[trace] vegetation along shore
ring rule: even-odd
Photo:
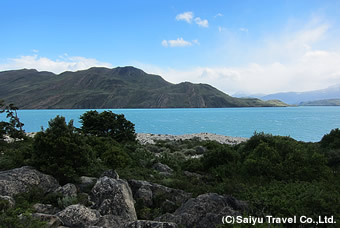
[[[205,133],[183,136],[136,134],[133,123],[125,119],[124,115],[118,115],[109,111],[100,112],[90,110],[81,116],[81,128],[75,128],[72,121],[67,123],[64,117],[58,116],[49,121],[49,127],[37,133],[32,137],[27,137],[22,130],[23,124],[16,114],[16,107],[2,104],[2,110],[7,113],[8,119],[0,123],[0,227],[164,227],[229,227],[221,222],[225,216],[251,218],[265,218],[269,216],[280,218],[290,218],[306,216],[317,221],[321,218],[330,218],[340,223],[340,129],[335,129],[325,135],[320,142],[312,143],[297,141],[289,137],[278,136],[262,133],[256,133],[248,139],[226,137]],[[272,221],[258,219],[257,227],[267,227]],[[311,224],[299,224],[299,219],[296,224],[274,224],[286,226],[307,226]],[[5,135],[18,139],[9,143],[4,140]],[[326,227],[336,227],[336,223],[323,219],[329,222]],[[239,227],[247,227],[247,224],[238,224]]]

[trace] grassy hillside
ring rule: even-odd
[[[252,107],[275,106],[286,106],[282,103],[272,102],[265,102],[259,99],[245,98],[235,98],[228,95],[207,84],[194,84],[187,82],[177,84],[173,84],[166,81],[161,77],[156,75],[148,74],[141,70],[133,67],[119,67],[111,69],[98,67],[75,72],[65,72],[58,75],[48,72],[39,72],[35,70],[20,70],[0,72],[0,98],[7,101],[15,104],[21,109],[78,109],[101,108],[201,108],[224,107]]]

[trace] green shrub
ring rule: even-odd
[[[116,114],[111,111],[106,111],[99,113],[96,111],[88,111],[80,117],[82,125],[81,129],[80,129],[83,133],[96,136],[110,137],[114,139],[119,142],[131,141],[135,141],[136,137],[135,133],[134,124],[127,120],[125,118],[123,114]]]
[[[62,184],[78,181],[78,176],[88,174],[88,169],[96,160],[93,156],[91,149],[86,143],[85,136],[78,134],[71,120],[67,125],[64,117],[58,116],[49,121],[49,127],[44,131],[37,133],[35,137],[33,155],[32,161],[34,166],[43,172],[53,176]]]

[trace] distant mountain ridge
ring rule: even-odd
[[[195,84],[188,82],[173,84],[166,81],[160,76],[146,73],[139,69],[130,66],[128,67],[119,67],[111,69],[100,67],[95,67],[85,70],[73,72],[68,71],[60,74],[55,74],[50,72],[24,69],[0,72],[0,99],[13,103],[21,109],[74,109],[127,108],[197,108],[244,107],[286,106],[287,105],[279,101],[271,101],[265,102],[259,99],[253,98],[248,98],[244,99],[232,97],[207,84]]]
[[[303,92],[288,92],[271,94],[260,97],[259,98],[263,100],[268,100],[277,99],[291,105],[298,105],[303,102],[308,102],[321,100],[332,99],[340,99],[340,85],[334,85],[336,86],[332,86],[325,89],[311,91]]]

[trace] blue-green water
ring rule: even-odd
[[[325,133],[329,133],[330,129],[340,128],[340,107],[286,107],[282,108],[226,108],[192,109],[111,109],[114,113],[124,114],[126,118],[135,124],[136,132],[141,133],[168,134],[182,134],[206,132],[232,136],[248,137],[252,136],[255,131],[269,133],[276,135],[290,136],[298,140],[307,141],[319,141]],[[79,117],[88,110],[78,110],[19,110],[19,116],[21,121],[25,124],[24,129],[28,132],[40,131],[42,125],[46,129],[49,120],[57,115],[65,116],[68,121],[73,119],[75,125],[79,127]],[[3,114],[0,118],[4,119]]]

